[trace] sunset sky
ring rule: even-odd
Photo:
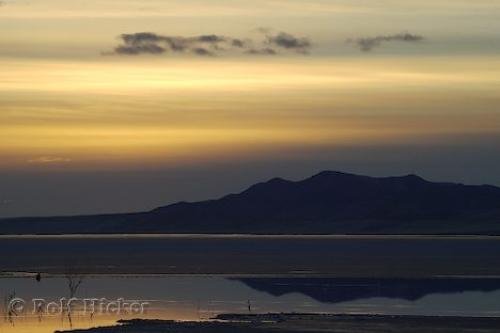
[[[0,217],[11,216],[95,213],[144,210],[175,201],[211,198],[243,189],[248,185],[275,176],[298,179],[326,169],[380,176],[416,173],[432,180],[500,184],[500,2],[496,0],[259,0],[249,1],[231,0],[0,0]]]

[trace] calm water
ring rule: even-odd
[[[220,313],[308,312],[464,316],[500,316],[500,237],[467,237],[325,236],[321,237],[283,236],[164,236],[122,236],[0,237],[0,296],[3,318],[0,322],[0,333],[47,333],[55,330],[110,325],[121,319],[142,317],[149,318],[191,320],[206,320]],[[123,311],[90,311],[77,302],[70,317],[66,312],[46,311],[46,304],[72,296],[85,299],[105,300],[104,304],[122,299],[127,302],[148,303],[145,312]],[[15,297],[24,300],[24,308],[9,313],[8,305]],[[38,283],[32,275],[25,277],[20,272],[42,272],[42,280]],[[44,299],[43,305],[36,310],[31,299]],[[85,274],[81,284],[75,289],[78,274]],[[6,272],[19,272],[14,277]]]
[[[120,299],[148,302],[145,313],[84,313],[80,306],[71,317],[72,325],[65,314],[33,313],[32,298],[43,299],[48,303],[70,295],[67,277],[42,277],[41,283],[32,278],[13,277],[0,279],[0,292],[4,301],[12,294],[27,301],[24,310],[14,315],[8,316],[3,305],[4,320],[0,323],[0,332],[52,332],[57,329],[82,328],[110,324],[121,318],[137,317],[188,320],[206,320],[220,313],[235,312],[240,313],[293,312],[360,313],[461,316],[500,316],[500,279],[480,279],[476,278],[460,279],[359,279],[266,277],[178,276],[88,276],[83,279],[74,296],[81,298],[105,298],[110,301]]]
[[[56,237],[0,237],[0,272],[17,271],[63,273],[69,270],[77,270],[89,274],[156,274],[160,273],[175,274],[310,274],[352,277],[414,277],[476,275],[500,276],[500,237],[457,237],[335,236],[312,237],[296,236],[261,236],[257,237],[241,236],[201,236],[197,235],[177,236],[160,235],[156,236],[140,236]]]

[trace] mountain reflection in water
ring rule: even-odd
[[[237,280],[258,291],[266,292],[274,296],[281,296],[292,293],[300,293],[323,303],[336,303],[376,297],[400,299],[410,301],[415,301],[431,294],[443,294],[460,293],[468,291],[489,292],[500,290],[500,279],[486,278],[440,278],[418,279],[383,279],[361,278],[267,278],[238,278]]]

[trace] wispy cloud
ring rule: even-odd
[[[13,203],[15,201],[8,199],[0,199],[0,206],[3,205],[9,205]]]
[[[163,35],[151,32],[143,32],[124,34],[120,35],[121,44],[115,47],[112,52],[104,52],[103,55],[126,55],[126,56],[147,54],[151,55],[172,54],[190,54],[198,56],[218,56],[228,52],[259,55],[275,55],[281,53],[294,53],[307,54],[312,45],[309,39],[305,37],[297,37],[286,32],[272,33],[268,30],[262,30],[263,37],[257,40],[249,38],[239,38],[213,34],[202,35],[185,37],[186,36],[177,36]]]
[[[28,160],[28,163],[37,164],[43,164],[62,163],[67,163],[73,161],[69,158],[54,156],[40,156],[35,158]]]
[[[413,43],[422,41],[425,38],[422,36],[409,33],[397,33],[399,34],[387,35],[380,35],[372,37],[367,37],[352,39],[347,40],[347,42],[356,45],[361,51],[368,52],[374,49],[382,46],[382,44],[389,42],[400,42]]]

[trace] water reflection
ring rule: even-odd
[[[238,278],[237,280],[256,290],[266,292],[274,296],[280,296],[292,293],[301,293],[323,303],[336,303],[376,297],[393,298],[411,301],[415,301],[431,294],[447,294],[462,293],[467,291],[490,292],[500,289],[500,279],[486,278],[459,278],[399,279],[349,278],[273,278]]]
[[[67,276],[45,277],[38,283],[32,278],[13,277],[0,279],[0,294],[4,300],[2,311],[4,318],[0,324],[0,332],[52,332],[59,329],[82,328],[113,324],[117,319],[148,318],[188,320],[205,320],[222,313],[311,312],[342,313],[364,313],[430,315],[487,316],[500,316],[500,279],[343,279],[321,278],[229,278],[214,276],[88,276],[84,277]],[[39,311],[30,303],[32,299],[44,299],[48,302],[72,298],[83,299],[138,300],[150,303],[145,313],[117,313],[82,311],[81,304],[69,310],[54,314]],[[13,314],[7,305],[14,298],[26,299],[28,308]]]

